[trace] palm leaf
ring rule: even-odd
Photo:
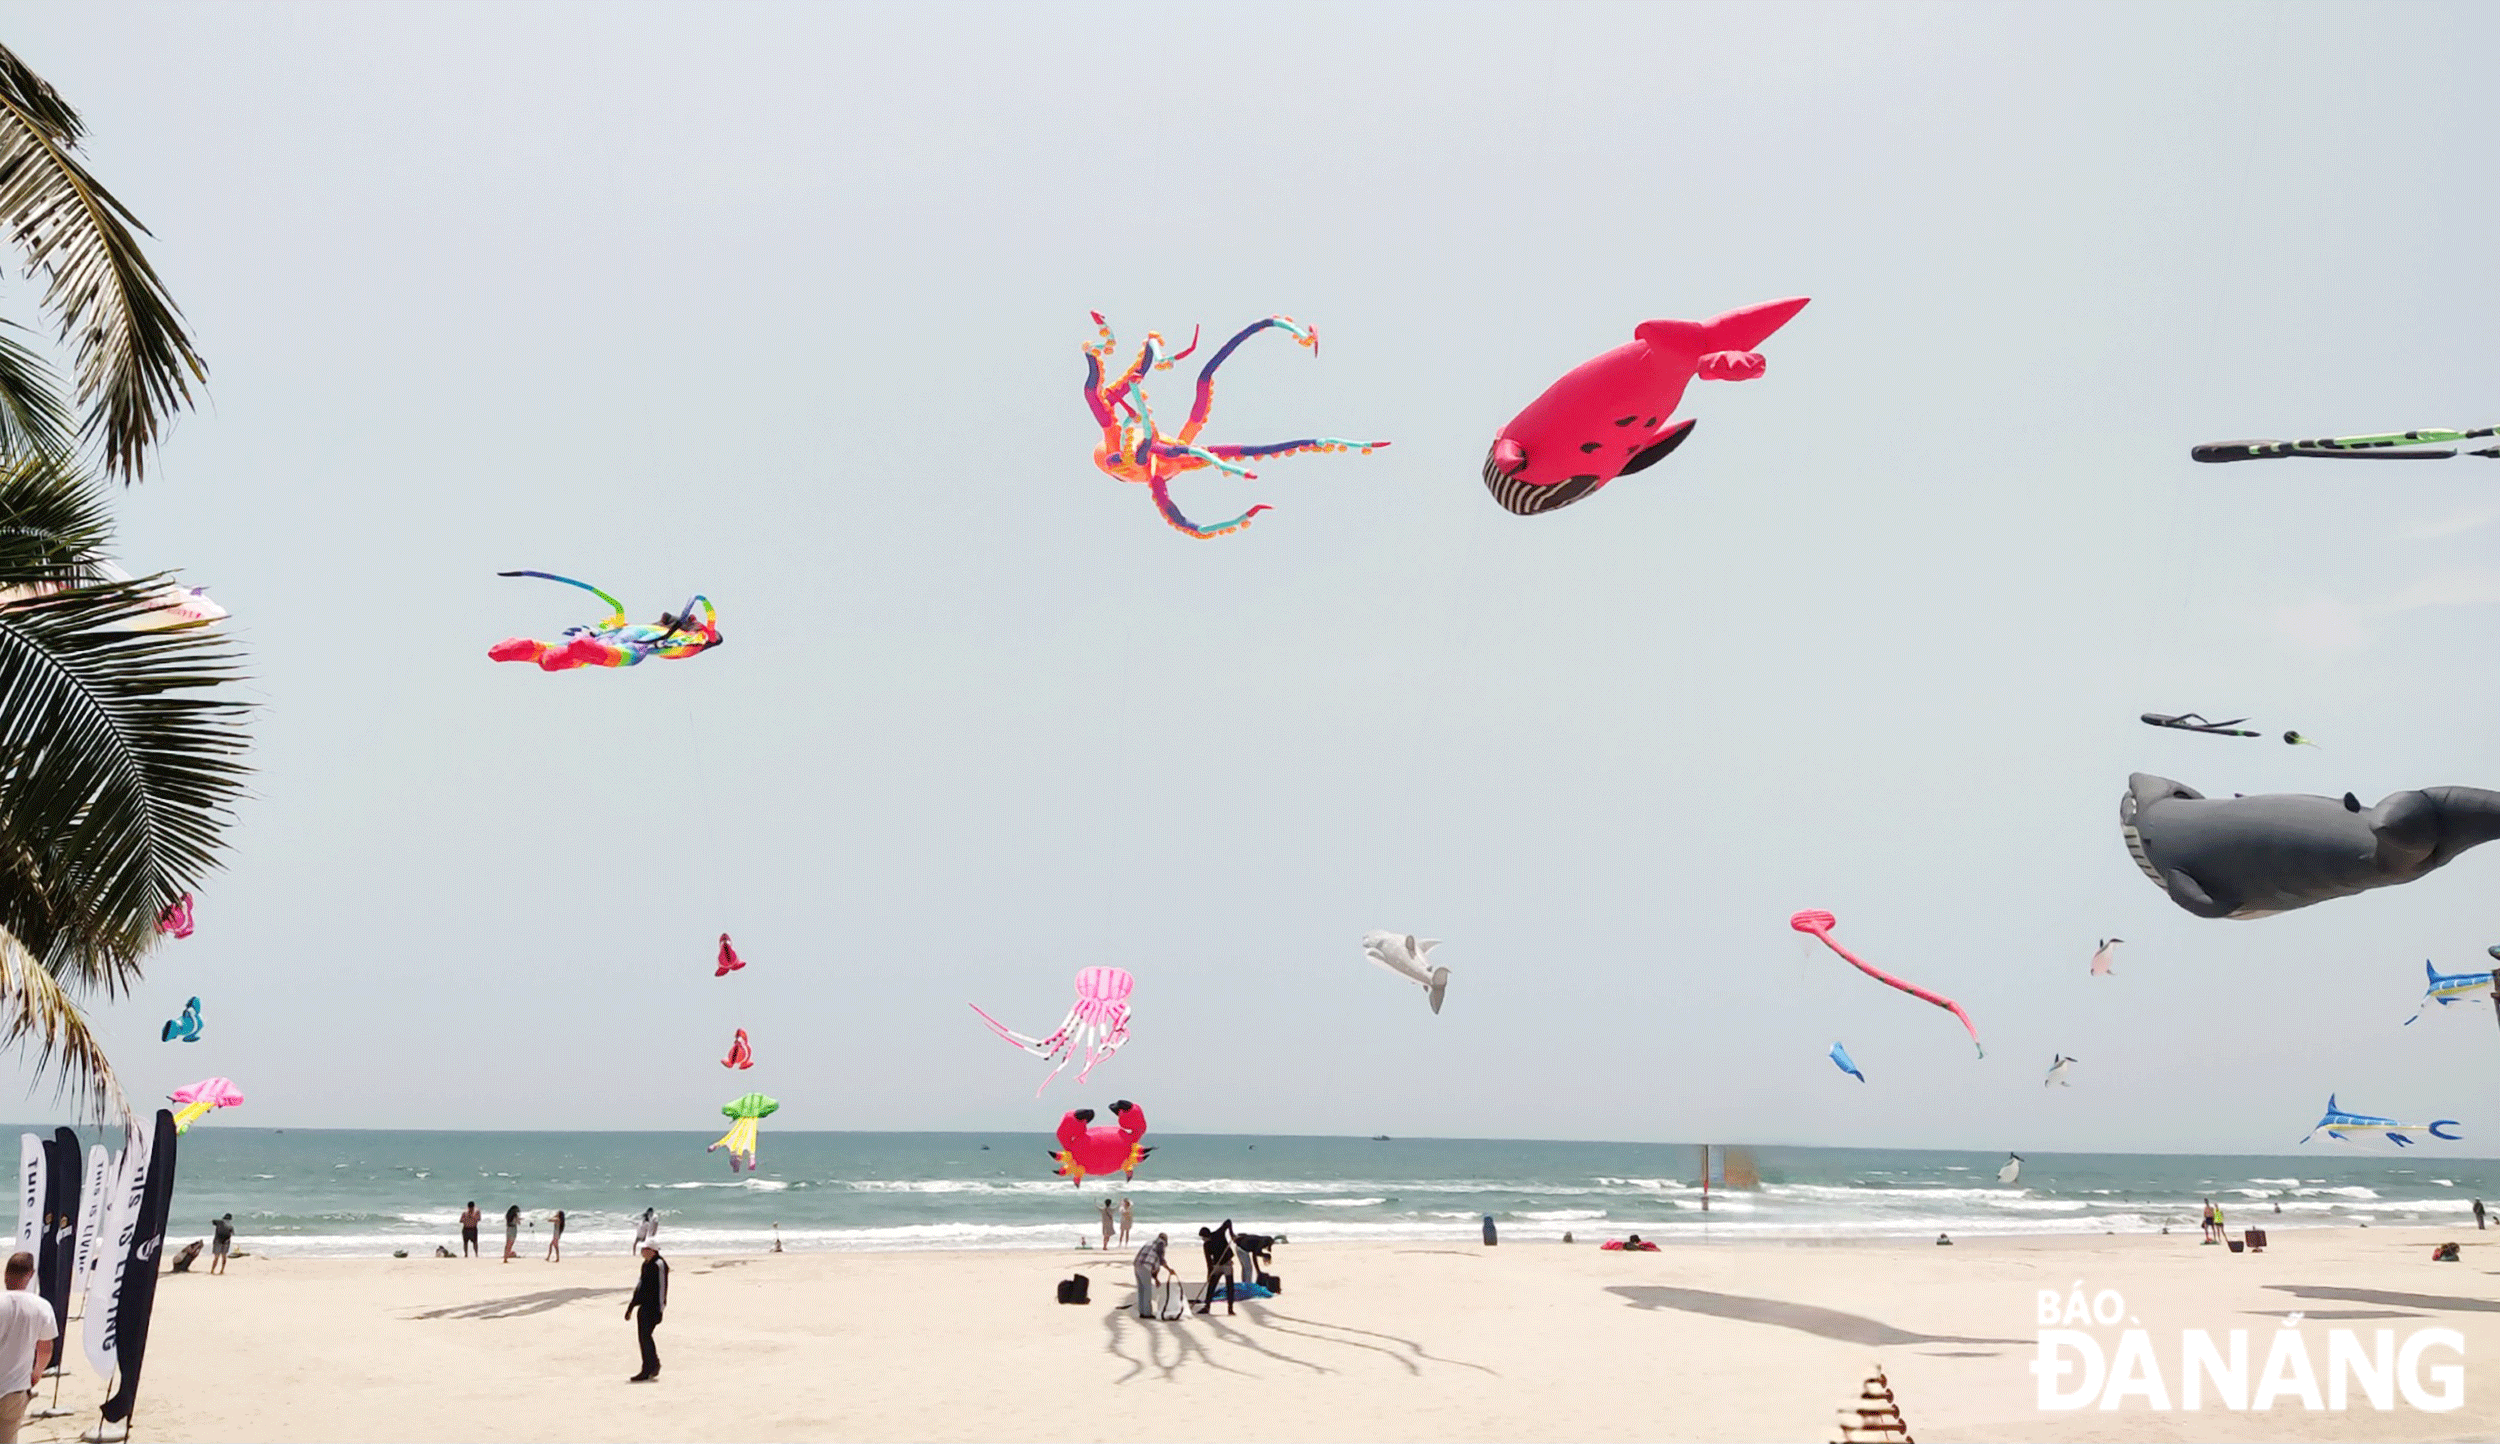
[[[0,458],[67,458],[75,448],[71,417],[61,397],[58,378],[35,351],[6,334],[0,334]],[[18,329],[14,323],[0,321],[0,325]]]
[[[72,157],[82,129],[75,111],[13,53],[0,46],[0,226],[25,256],[29,277],[41,271],[50,278],[42,302],[75,357],[77,403],[87,410],[78,435],[98,445],[105,474],[130,481],[142,478],[145,458],[174,409],[190,404],[189,380],[206,381],[206,368],[183,329],[179,312],[130,232],[147,228]]]
[[[44,456],[0,464],[0,599],[17,589],[66,584],[88,584],[112,579],[105,559],[112,532],[108,491],[56,457]]]
[[[105,1123],[111,1113],[126,1122],[132,1114],[111,1063],[85,1017],[58,981],[17,938],[0,930],[0,1035],[0,1048],[29,1048],[34,1052],[37,1074],[53,1071],[57,1060],[56,1096],[65,1092],[77,1098],[81,1110]]]
[[[114,992],[136,976],[160,910],[197,885],[214,863],[245,775],[243,705],[197,695],[240,678],[232,645],[211,626],[138,631],[131,625],[158,606],[165,578],[151,577],[75,588],[0,606],[0,921],[45,967],[79,985]]]

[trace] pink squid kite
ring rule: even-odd
[[[1882,983],[1951,1012],[1964,1026],[1980,1056],[1984,1060],[1984,1050],[1974,1024],[1962,1007],[1952,1000],[1875,968],[1840,945],[1830,934],[1837,921],[1833,914],[1819,910],[1807,910],[1792,915],[1790,925],[1795,931],[1815,935],[1829,948],[1860,971]]]
[[[1130,1011],[1127,1000],[1134,986],[1134,976],[1122,968],[1088,967],[1075,975],[1076,1002],[1053,1035],[1038,1039],[1010,1030],[975,1005],[970,1005],[995,1034],[1036,1057],[1059,1061],[1036,1091],[1037,1098],[1075,1055],[1085,1055],[1078,1081],[1086,1081],[1093,1068],[1116,1052],[1127,1040]]]
[[[1669,423],[1692,379],[1738,381],[1760,378],[1767,364],[1756,349],[1809,302],[1803,297],[1767,302],[1723,314],[1708,321],[1652,320],[1636,326],[1635,340],[1590,360],[1560,378],[1502,429],[1483,462],[1482,480],[1498,503],[1517,515],[1534,515],[1563,508],[1598,492],[1611,480],[1647,469],[1671,453],[1688,437],[1695,422]]]
[[[218,1075],[175,1090],[169,1096],[168,1100],[181,1106],[173,1115],[177,1136],[186,1133],[191,1123],[217,1109],[238,1106],[245,1102],[245,1096],[232,1080]]]
[[[1106,362],[1117,348],[1113,334],[1099,312],[1094,313],[1099,337],[1084,347],[1087,359],[1086,402],[1103,436],[1093,455],[1098,468],[1118,481],[1146,483],[1161,514],[1174,529],[1203,540],[1245,528],[1257,513],[1273,508],[1258,504],[1233,519],[1205,528],[1192,523],[1172,501],[1167,484],[1179,474],[1210,467],[1243,479],[1256,479],[1243,460],[1355,449],[1365,454],[1389,444],[1320,437],[1256,445],[1198,445],[1197,438],[1212,410],[1214,374],[1233,351],[1254,334],[1271,327],[1283,330],[1316,354],[1316,331],[1280,314],[1254,322],[1236,334],[1199,370],[1190,417],[1176,436],[1164,437],[1151,414],[1143,385],[1148,372],[1165,370],[1197,349],[1198,335],[1181,352],[1168,354],[1161,334],[1150,332],[1133,365],[1115,378],[1106,378]]]

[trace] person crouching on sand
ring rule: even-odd
[[[661,1366],[653,1335],[663,1319],[668,1294],[669,1268],[655,1241],[645,1240],[641,1246],[642,1265],[636,1289],[625,1310],[626,1317],[635,1319],[641,1358],[641,1370],[627,1382],[651,1382],[657,1378]]]

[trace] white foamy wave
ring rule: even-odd
[[[1376,1206],[1387,1202],[1387,1198],[1374,1197],[1370,1198],[1340,1199],[1306,1199],[1297,1201],[1311,1207],[1327,1207],[1348,1208]]]
[[[1610,1216],[1606,1209],[1562,1209],[1537,1211],[1531,1210],[1514,1211],[1509,1216],[1517,1219],[1531,1221],[1565,1221],[1606,1218]]]

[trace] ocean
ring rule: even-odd
[[[1088,1180],[1080,1189],[1052,1175],[1046,1134],[763,1132],[760,1173],[734,1176],[695,1134],[370,1131],[233,1128],[208,1121],[182,1139],[170,1241],[176,1247],[231,1210],[242,1249],[274,1256],[381,1256],[457,1245],[457,1215],[472,1198],[487,1216],[483,1247],[499,1253],[503,1209],[523,1208],[523,1249],[543,1253],[548,1212],[566,1210],[568,1247],[623,1252],[640,1211],[655,1208],[671,1248],[689,1253],[794,1250],[1059,1249],[1096,1239],[1100,1198],[1128,1194],[1148,1232],[1232,1220],[1243,1229],[1307,1241],[1475,1241],[1487,1213],[1507,1240],[1601,1239],[1635,1231],[1658,1241],[2134,1233],[2194,1228],[2203,1197],[2224,1205],[2230,1224],[2274,1228],[2435,1223],[2468,1226],[2474,1197],[2500,1202],[2500,1163],[2316,1146],[2310,1153],[2277,1157],[2028,1154],[2015,1184],[1997,1183],[2003,1153],[1769,1147],[1749,1149],[1760,1186],[1714,1190],[1704,1212],[1696,1145],[1153,1134],[1154,1152],[1134,1182]]]

